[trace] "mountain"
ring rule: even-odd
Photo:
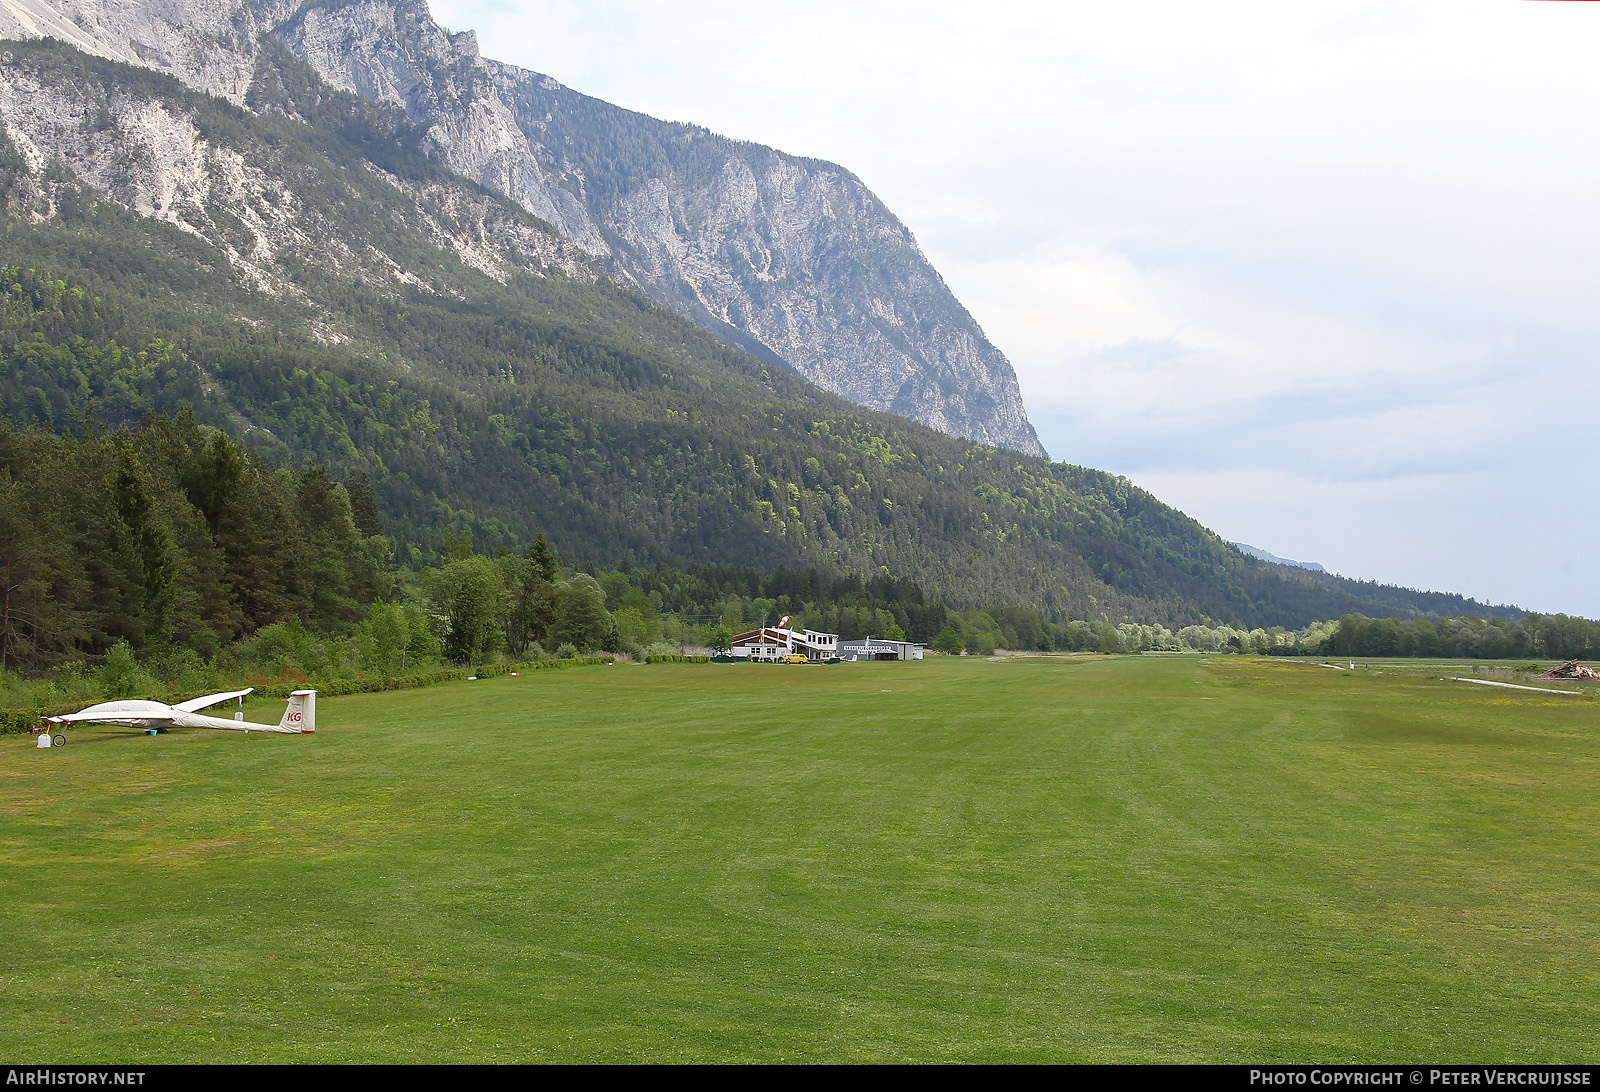
[[[271,462],[323,461],[343,477],[366,475],[403,560],[420,565],[464,533],[481,549],[518,548],[542,528],[573,561],[648,567],[720,562],[910,579],[953,605],[1026,604],[1049,618],[1294,627],[1347,613],[1411,616],[1473,613],[1520,617],[1520,611],[1285,568],[1245,557],[1190,519],[1116,476],[959,439],[901,417],[861,408],[760,357],[739,351],[602,272],[603,264],[522,205],[442,165],[409,112],[332,88],[284,45],[258,40],[240,103],[192,89],[176,78],[46,40],[0,44],[0,413],[19,426],[81,431],[90,414],[119,425],[193,405],[197,419],[247,440]]]
[[[912,235],[854,175],[835,165],[717,136],[700,127],[662,122],[574,92],[550,78],[480,56],[474,33],[446,33],[419,0],[366,0],[295,3],[284,0],[0,0],[0,36],[53,36],[86,52],[172,75],[192,88],[245,106],[262,60],[281,45],[330,86],[404,112],[415,147],[455,174],[511,200],[573,242],[600,272],[668,307],[737,348],[790,368],[814,383],[859,404],[916,419],[949,434],[1036,455],[1044,454],[1022,404],[1014,372],[925,258]]]
[[[1326,572],[1326,568],[1319,563],[1292,560],[1279,557],[1257,547],[1242,543],[1229,541],[1228,544],[1248,556],[1254,557],[1274,564],[1317,572]]]

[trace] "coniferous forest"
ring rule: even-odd
[[[363,480],[337,483],[322,465],[274,469],[220,430],[202,430],[186,410],[174,418],[154,416],[138,427],[104,433],[87,421],[83,437],[0,427],[0,653],[7,668],[41,668],[82,655],[101,656],[119,641],[151,654],[183,647],[207,659],[242,636],[291,619],[317,631],[337,632],[366,617],[372,604],[392,598],[395,583],[390,552],[370,489]]]

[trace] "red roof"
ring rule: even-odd
[[[736,635],[733,639],[734,645],[751,644],[764,644],[768,643],[787,644],[789,639],[779,630],[771,628],[764,628]]]

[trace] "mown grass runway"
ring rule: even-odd
[[[23,737],[0,740],[0,1060],[37,1062],[239,1060],[893,1060],[1580,1061],[1600,1052],[1600,702],[1240,659],[1077,658],[805,667],[663,665],[580,669],[322,702],[316,737],[78,731],[65,749],[37,753]]]

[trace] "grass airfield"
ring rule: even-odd
[[[20,1062],[336,1061],[1587,1061],[1600,1050],[1600,701],[1240,658],[1074,657],[797,667],[678,665],[595,667],[320,701],[315,737],[74,730],[67,748],[37,752],[28,737],[0,737],[0,1057]],[[275,722],[282,703],[260,703],[245,714]]]

